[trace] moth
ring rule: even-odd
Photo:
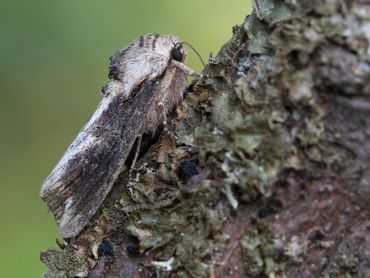
[[[102,90],[103,97],[97,109],[64,154],[51,173],[44,182],[40,191],[40,195],[54,215],[64,238],[74,237],[79,234],[99,208],[111,189],[137,138],[145,133],[152,134],[166,119],[166,115],[176,106],[181,103],[186,86],[188,76],[199,76],[184,64],[187,54],[182,41],[173,35],[163,35],[149,34],[138,38],[125,49],[120,50],[110,57],[109,75],[110,81]]]

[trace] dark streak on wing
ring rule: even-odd
[[[116,52],[116,53],[109,57],[109,63],[110,61],[109,69],[108,78],[112,80],[120,80],[121,69],[122,65],[120,64],[123,59],[124,56],[130,47],[132,47],[132,44],[125,48],[120,50]]]
[[[159,35],[157,33],[156,35],[155,33],[154,38],[152,42],[152,49],[154,50],[156,46],[156,42]]]
[[[118,66],[116,65],[111,65],[109,68],[108,78],[114,80],[118,80],[119,70]]]
[[[139,47],[143,47],[144,45],[144,38],[145,37],[141,36],[139,38]]]
[[[134,143],[136,138],[141,131],[145,121],[147,112],[153,101],[155,93],[159,83],[156,79],[152,81],[146,81],[132,98],[124,101],[124,96],[120,94],[115,97],[111,102],[108,109],[104,111],[94,125],[92,133],[99,138],[88,150],[78,154],[68,162],[67,169],[61,179],[64,183],[57,189],[53,190],[52,188],[46,192],[43,197],[54,214],[60,215],[60,210],[64,210],[67,199],[71,196],[74,198],[71,204],[71,215],[68,222],[59,227],[65,238],[76,236],[84,227],[100,206],[111,188]]]

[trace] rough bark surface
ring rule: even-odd
[[[370,277],[370,1],[334,1],[255,0],[255,10],[241,25],[234,27],[234,35],[222,48],[217,56],[211,58],[204,72],[208,77],[193,82],[183,103],[173,115],[169,133],[164,134],[140,159],[135,177],[129,181],[127,174],[122,174],[103,207],[80,236],[72,240],[60,250],[52,248],[41,254],[41,259],[50,268],[45,277]]]

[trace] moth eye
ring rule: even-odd
[[[174,47],[171,52],[171,55],[173,59],[177,61],[182,62],[183,58],[183,55],[181,51],[181,47],[175,48],[177,47]]]

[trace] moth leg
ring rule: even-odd
[[[175,60],[171,60],[171,63],[177,68],[181,70],[189,76],[197,77],[201,77],[201,75],[197,73],[190,68],[184,64]]]
[[[163,111],[163,134],[166,135],[170,136],[170,138],[174,141],[178,140],[175,134],[176,133],[171,132],[169,128],[169,125],[167,121],[167,116],[163,107],[165,107],[165,105],[162,101],[157,104],[163,108],[162,113]]]
[[[68,239],[65,239],[62,241],[58,239],[56,239],[56,243],[60,248],[61,249],[63,250],[64,249],[68,246],[70,246],[73,250],[78,251],[79,249],[79,248],[71,243],[70,243]]]
[[[163,118],[163,128],[165,133],[169,133],[168,132],[167,116],[165,110],[165,105],[161,100],[158,104],[161,108],[162,106]]]
[[[137,137],[137,140],[136,149],[133,161],[130,169],[129,176],[131,176],[132,171],[135,170],[135,165],[136,163],[140,152],[142,140],[142,135],[141,135]]]

